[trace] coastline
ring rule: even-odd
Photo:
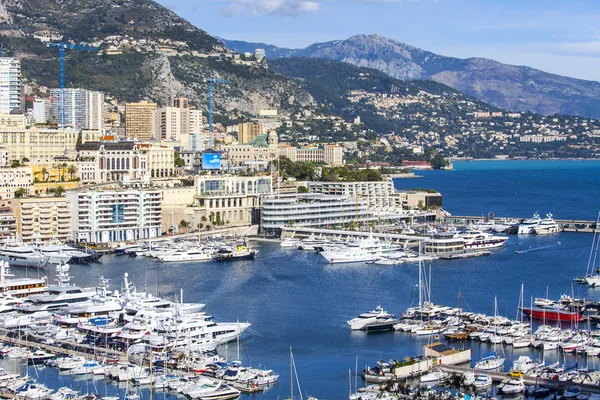
[[[502,161],[500,162],[509,161],[600,161],[600,158],[508,158],[504,159],[492,158],[448,158],[448,161],[453,162],[467,162],[490,161]]]

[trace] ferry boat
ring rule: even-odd
[[[349,243],[345,246],[336,249],[319,252],[330,264],[354,262],[364,262],[375,261],[383,257],[401,250],[400,246],[391,244],[374,238],[371,231],[369,237],[359,239]]]
[[[535,225],[534,230],[535,234],[540,235],[545,235],[557,233],[561,231],[561,229],[554,219],[551,213],[548,213],[544,219],[536,226]]]
[[[540,224],[542,220],[537,212],[532,216],[533,217],[523,221],[519,226],[517,232],[519,234],[534,234],[535,232],[535,227],[539,225]]]
[[[456,235],[464,240],[464,249],[469,249],[497,248],[503,246],[508,239],[508,237],[504,236],[497,236],[487,233],[475,230],[472,230]]]
[[[11,295],[15,297],[26,297],[32,295],[45,294],[48,290],[47,280],[46,277],[38,278],[12,278],[15,276],[10,273],[10,267],[8,262],[0,260],[0,293]]]

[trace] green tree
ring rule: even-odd
[[[23,197],[27,194],[27,190],[24,188],[18,188],[14,193],[15,198],[21,198]]]
[[[62,186],[58,186],[55,190],[55,196],[60,197],[64,194],[65,190],[66,189]]]
[[[47,182],[48,178],[47,179],[48,171],[44,166],[41,171],[42,177],[43,180]]]
[[[70,180],[74,180],[73,179],[74,174],[77,172],[77,167],[73,164],[72,164],[68,166],[68,169],[67,169],[70,176]]]
[[[179,228],[182,229],[184,229],[185,228],[187,232],[187,221],[184,219],[182,219],[179,224]]]
[[[309,189],[307,187],[303,186],[298,186],[298,193],[308,193],[309,191]]]

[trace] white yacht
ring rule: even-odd
[[[48,289],[46,277],[36,278],[14,278],[14,275],[10,271],[10,267],[8,262],[0,260],[0,292],[17,297],[24,297],[46,293]]]
[[[464,240],[464,249],[474,249],[495,248],[503,246],[506,241],[508,240],[508,236],[496,236],[489,233],[479,231],[475,230],[470,230],[466,232],[456,235]]]
[[[349,243],[345,246],[337,249],[319,252],[330,264],[339,263],[376,261],[381,258],[401,250],[401,247],[387,242],[381,241],[373,237],[372,233],[366,238],[361,238]]]
[[[82,251],[57,241],[53,241],[49,243],[45,243],[38,241],[33,244],[33,246],[36,250],[43,255],[49,257],[48,263],[52,264],[69,263],[67,262],[80,263],[86,263],[92,261],[92,254]]]
[[[296,249],[303,250],[315,250],[315,247],[321,246],[329,243],[329,240],[321,235],[317,237],[314,233],[307,238],[301,240]]]
[[[301,241],[293,236],[281,240],[280,244],[281,248],[297,248]]]
[[[532,216],[533,217],[526,220],[525,220],[519,225],[517,233],[520,234],[534,234],[535,232],[535,227],[539,225],[542,220],[537,212]]]
[[[44,268],[48,262],[49,257],[42,254],[32,247],[15,239],[10,239],[12,240],[4,241],[0,247],[0,259],[8,262],[12,266]]]
[[[535,225],[534,230],[535,234],[541,235],[545,235],[557,233],[561,231],[561,229],[554,219],[552,214],[548,213],[544,219],[536,226]]]
[[[506,358],[498,357],[495,352],[484,357],[479,361],[475,364],[474,368],[482,370],[498,370],[503,367]]]
[[[69,284],[71,276],[68,275],[70,266],[67,264],[60,264],[56,266],[56,276],[57,286],[48,286],[48,294],[29,296],[26,302],[22,303],[19,307],[21,311],[30,313],[40,311],[52,311],[66,308],[76,303],[88,302],[96,293],[95,289],[88,289],[84,290],[78,287]]]
[[[177,250],[173,252],[156,255],[160,261],[167,262],[174,262],[197,261],[207,261],[212,260],[212,253],[201,247],[197,247],[197,248]]]
[[[350,320],[346,322],[350,326],[351,330],[362,330],[368,325],[382,318],[394,318],[394,315],[385,311],[379,304],[375,309],[361,314],[357,317]]]

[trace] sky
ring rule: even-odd
[[[228,39],[262,42],[282,47],[299,48],[318,42],[344,39],[359,33],[369,34],[376,33],[442,55],[462,58],[483,57],[510,64],[530,66],[544,71],[577,78],[600,81],[600,0],[594,0],[391,0],[157,0],[163,5],[212,35]]]

